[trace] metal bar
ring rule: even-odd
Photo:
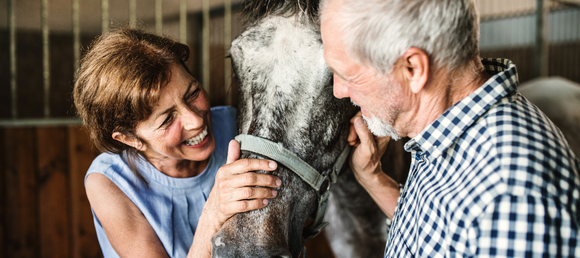
[[[77,71],[79,67],[80,55],[80,23],[79,4],[79,0],[72,0],[72,15],[73,37],[73,51],[74,65],[74,69],[75,73]]]
[[[186,0],[180,0],[180,5],[179,24],[179,33],[180,41],[185,44],[187,44],[187,7]]]
[[[225,0],[224,3],[224,53],[228,53],[231,46],[231,21],[232,11],[231,0]],[[231,73],[231,59],[227,57],[224,61],[224,88],[226,92],[226,105],[232,105],[232,99],[231,82],[232,78]]]
[[[136,0],[129,0],[129,17],[130,27],[132,28],[136,28],[137,24],[136,5]]]
[[[547,51],[547,24],[548,22],[546,18],[545,11],[544,0],[536,0],[536,25],[535,46],[534,53],[535,57],[534,68],[535,75],[539,77],[547,75],[547,67],[546,63]]]
[[[108,0],[102,0],[101,3],[101,9],[102,27],[102,32],[103,34],[107,32],[109,28],[109,4]]]
[[[203,87],[210,96],[210,58],[209,54],[210,50],[210,41],[209,36],[210,38],[209,30],[210,16],[210,12],[209,0],[202,0],[203,25],[202,30],[202,71],[203,77],[202,79],[203,83]]]
[[[50,55],[49,28],[48,19],[49,13],[48,0],[42,0],[41,9],[42,16],[41,18],[42,34],[43,56],[43,71],[44,105],[44,117],[50,117]]]
[[[17,110],[17,84],[16,49],[16,32],[15,23],[16,19],[15,14],[15,8],[16,0],[8,0],[8,7],[9,17],[8,21],[9,31],[9,40],[10,70],[10,78],[11,100],[11,108],[12,118],[16,118],[18,113]]]
[[[0,127],[15,127],[36,126],[51,126],[74,125],[82,125],[82,119],[76,118],[60,118],[62,119],[54,118],[43,118],[39,119],[12,119],[14,120],[8,119],[0,120]]]
[[[161,35],[162,35],[162,0],[156,0],[155,3],[155,26],[156,34]]]

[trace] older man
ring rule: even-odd
[[[480,59],[478,48],[478,17],[473,0],[329,0],[321,3],[321,27],[325,58],[334,75],[334,95],[339,98],[350,97],[353,102],[361,107],[362,119],[360,114],[354,118],[349,141],[354,148],[350,164],[357,178],[392,221],[384,257],[465,257],[480,256],[521,257],[580,257],[579,220],[580,181],[578,177],[580,162],[571,151],[562,134],[544,114],[517,92],[518,79],[515,64],[505,59]],[[396,139],[402,136],[413,138],[405,145],[406,151],[411,152],[413,160],[406,184],[403,189],[382,172],[379,158],[384,152],[389,138]]]

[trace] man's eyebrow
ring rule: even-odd
[[[344,79],[344,77],[333,69],[333,68],[329,66],[329,70],[332,71],[330,72],[342,79]]]

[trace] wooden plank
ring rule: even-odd
[[[4,178],[6,173],[5,162],[5,153],[4,128],[0,128],[0,254],[6,254],[5,243],[5,235],[7,232],[4,225],[8,222],[5,220],[5,192],[7,188]]]
[[[68,147],[66,141],[66,127],[40,127],[36,129],[37,139],[38,174],[39,204],[40,244],[40,257],[59,257],[66,258],[70,257],[69,238],[69,231],[68,192],[67,186],[68,176],[67,155]]]
[[[18,257],[23,258],[39,256],[38,220],[36,172],[36,160],[35,131],[31,128],[4,128],[5,152],[5,179],[4,183],[6,187],[5,192],[5,225],[6,257]]]
[[[331,249],[330,248],[328,241],[325,235],[325,232],[321,232],[320,234],[313,238],[305,241],[306,255],[307,257],[328,258],[333,258],[335,257]]]
[[[97,155],[93,149],[92,145],[85,130],[80,127],[72,126],[68,128],[68,136],[70,184],[71,223],[72,245],[72,257],[78,258],[83,257],[102,257],[101,251],[98,243],[94,226],[90,205],[86,196],[84,188],[84,177],[92,161]]]

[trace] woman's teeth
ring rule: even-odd
[[[196,136],[189,139],[185,141],[184,140],[184,144],[192,146],[196,145],[200,143],[204,140],[208,133],[207,130],[207,125],[204,130],[199,134]]]

